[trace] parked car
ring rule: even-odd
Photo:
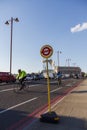
[[[54,79],[54,74],[49,72],[49,77],[50,79]],[[43,73],[44,78],[47,79],[47,73]]]
[[[70,78],[70,74],[64,74],[64,78]]]
[[[80,76],[82,75],[76,74],[72,77],[75,79],[78,79],[82,77]]]
[[[31,74],[27,74],[25,81],[26,79],[26,81],[33,80],[34,79],[32,75]]]
[[[34,80],[40,80],[40,76],[38,74],[34,74],[36,75],[33,75]]]
[[[0,72],[0,83],[4,82],[8,83],[9,82],[15,82],[16,80],[15,76],[11,74],[8,72]]]

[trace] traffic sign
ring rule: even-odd
[[[47,58],[51,57],[51,56],[53,53],[53,48],[49,45],[45,45],[41,48],[40,52],[41,56],[45,58]]]
[[[53,48],[49,45],[45,45],[41,48],[40,52],[41,56],[47,59],[44,61],[46,62],[47,74],[47,78],[48,92],[48,112],[44,114],[41,115],[40,121],[45,122],[47,122],[52,123],[50,122],[54,123],[52,122],[57,123],[59,121],[59,117],[57,116],[55,112],[51,112],[51,104],[50,91],[50,82],[49,77],[48,66],[48,62],[51,60],[48,60],[49,56],[50,58],[53,53]]]

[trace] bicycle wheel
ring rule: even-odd
[[[15,84],[13,87],[13,91],[17,93],[20,91],[21,85],[22,84],[17,83],[19,84]]]

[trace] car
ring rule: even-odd
[[[26,81],[33,80],[33,76],[31,74],[27,74],[26,78],[25,79]]]
[[[40,76],[38,74],[34,74],[36,75],[33,75],[33,79],[36,80],[40,80]]]
[[[64,74],[64,77],[65,79],[70,78],[70,74]]]
[[[0,83],[4,82],[8,83],[9,82],[15,82],[16,80],[15,76],[14,75],[9,73],[10,72],[0,72]]]
[[[82,77],[78,74],[76,74],[72,77],[75,79],[78,79]]]
[[[54,79],[54,74],[53,73],[49,73],[49,77],[50,79]],[[44,78],[47,79],[47,73],[43,73]]]

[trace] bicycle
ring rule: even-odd
[[[22,83],[18,80],[17,80],[14,86],[13,91],[17,93],[23,91],[21,90],[28,91],[29,91],[29,86],[28,82],[24,80]],[[22,90],[21,88],[22,86]]]

